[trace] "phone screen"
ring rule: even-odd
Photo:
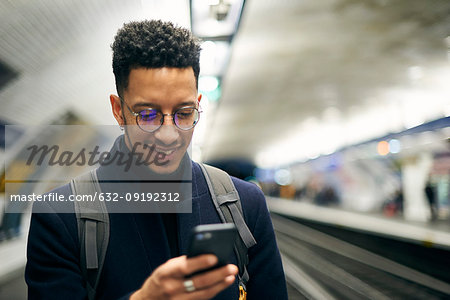
[[[192,257],[203,254],[213,254],[217,256],[219,262],[212,269],[225,265],[229,262],[233,252],[235,241],[237,237],[237,229],[233,223],[222,223],[218,224],[199,225],[194,228],[191,234],[190,243],[188,249],[188,257]],[[207,271],[206,269],[201,272]]]

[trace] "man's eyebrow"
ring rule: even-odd
[[[196,102],[191,100],[192,101],[186,101],[181,103],[177,105],[177,107],[190,106],[195,106],[196,104]]]
[[[160,105],[155,104],[150,102],[140,102],[142,103],[137,103],[133,105],[133,110],[140,108],[151,108],[160,109]]]

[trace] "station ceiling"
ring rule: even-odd
[[[304,150],[316,139],[321,146],[328,140],[334,148],[318,148],[302,153],[313,156],[341,146],[450,115],[450,59],[450,1],[444,0],[247,0],[238,33],[234,40],[231,57],[223,83],[222,98],[210,119],[206,139],[201,147],[203,160],[215,160],[233,157],[267,160],[269,156],[284,154],[270,150],[278,145],[291,153]],[[108,101],[108,95],[115,92],[109,46],[116,31],[123,22],[133,19],[176,16],[180,23],[188,23],[188,1],[148,1],[144,11],[141,1],[102,0],[96,1],[50,1],[0,0],[0,60],[19,75],[0,90],[0,118],[3,122],[15,124],[47,124],[67,110],[73,111],[89,122],[95,124],[114,124]],[[322,124],[336,129],[323,130]],[[290,139],[298,139],[296,143],[286,143]]]

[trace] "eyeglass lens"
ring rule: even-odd
[[[153,109],[146,109],[138,112],[138,125],[145,131],[151,132],[156,130],[163,124],[163,120],[164,116],[160,111]],[[198,110],[195,108],[188,107],[186,108],[182,108],[176,111],[173,118],[176,126],[183,130],[187,130],[193,128],[198,120]]]

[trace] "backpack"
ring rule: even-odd
[[[82,274],[85,280],[89,300],[95,299],[96,291],[105,258],[109,240],[109,217],[104,201],[74,201],[81,253],[80,257]],[[255,240],[244,220],[239,195],[230,177],[226,172],[211,166],[204,164],[199,164],[206,180],[214,205],[223,223],[234,223],[238,231],[240,238],[235,240],[234,249],[238,261],[239,275],[238,273],[240,299],[246,299],[246,286],[249,279],[249,275],[247,270],[248,260],[248,249],[256,244]],[[96,170],[91,171],[81,175],[71,181],[70,186],[74,195],[93,195],[101,192]]]

